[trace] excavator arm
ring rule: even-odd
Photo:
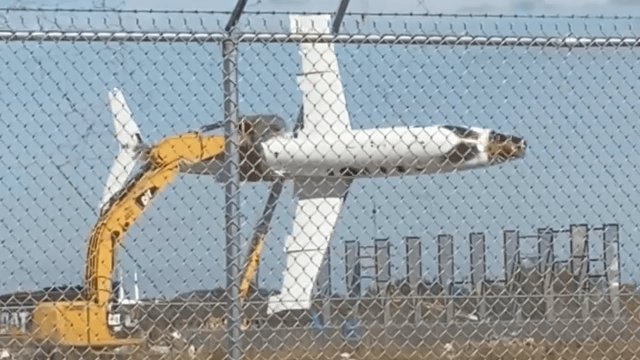
[[[245,303],[252,294],[252,289],[255,285],[255,279],[260,263],[260,259],[263,250],[266,237],[269,231],[271,220],[280,195],[282,192],[284,184],[284,179],[280,178],[276,178],[273,184],[262,215],[253,233],[250,244],[249,250],[243,271],[240,284],[240,300]]]
[[[111,284],[116,251],[129,228],[142,214],[153,198],[173,181],[180,171],[180,165],[202,162],[221,154],[224,150],[224,138],[220,136],[206,136],[195,133],[188,133],[179,136],[167,138],[148,150],[147,161],[141,172],[124,187],[121,193],[117,193],[114,201],[107,204],[90,238],[89,243],[85,275],[85,287],[87,299],[100,305],[106,305],[111,297]]]
[[[90,235],[85,273],[84,295],[81,301],[47,302],[38,304],[33,313],[32,321],[33,333],[36,339],[47,341],[60,346],[77,346],[98,347],[128,345],[138,343],[137,339],[118,339],[112,335],[107,322],[108,306],[112,292],[112,278],[117,250],[128,230],[139,218],[155,196],[169,185],[180,172],[180,166],[206,161],[224,153],[224,138],[220,136],[208,136],[197,133],[188,133],[165,139],[145,150],[146,161],[137,175],[129,180],[126,185],[105,204],[96,225]]]

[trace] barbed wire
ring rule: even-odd
[[[597,20],[601,19],[618,20],[635,20],[640,19],[640,15],[606,15],[590,14],[576,15],[554,14],[515,14],[469,13],[465,14],[459,13],[406,12],[369,12],[347,11],[344,16],[365,17],[423,17],[446,18],[459,18],[461,19],[472,18],[505,19],[541,19],[564,20],[580,19],[585,20]],[[223,10],[173,10],[151,9],[112,9],[90,8],[55,8],[33,7],[0,7],[0,12],[31,12],[58,13],[62,12],[77,13],[151,14],[178,15],[184,14],[203,15],[231,15],[233,11]],[[326,11],[306,12],[308,11],[257,10],[244,10],[243,15],[255,16],[264,15],[323,15],[331,12]]]

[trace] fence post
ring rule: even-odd
[[[237,62],[237,45],[235,39],[228,37],[223,42],[223,85],[225,128],[225,232],[226,254],[226,284],[229,297],[227,312],[227,333],[229,337],[228,352],[230,360],[238,360],[242,358],[241,333],[241,307],[239,295],[240,268],[241,268],[239,245],[240,241],[239,186],[239,156],[237,151],[238,143],[238,117]]]

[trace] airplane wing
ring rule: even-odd
[[[330,134],[338,135],[351,129],[350,120],[346,105],[346,101],[339,71],[339,67],[333,43],[301,43],[299,48],[302,64],[302,74],[297,77],[298,85],[303,94],[302,109],[296,125],[296,134],[325,136]],[[291,15],[290,20],[291,33],[330,33],[330,15]]]
[[[281,294],[270,298],[268,308],[269,313],[290,309],[309,309],[313,287],[347,194],[351,181],[344,179],[310,178],[297,177],[294,180],[294,189],[297,200],[292,233],[286,238],[285,244],[287,259]],[[302,105],[294,132],[296,137],[300,135],[318,140],[325,139],[327,135],[340,135],[351,130],[344,92],[339,73],[339,68],[333,44],[323,43],[302,43],[299,48],[302,62],[302,74],[297,78],[299,87],[303,95]],[[330,15],[291,15],[290,19],[291,33],[330,33]]]
[[[297,200],[292,233],[285,239],[285,249],[287,262],[280,294],[269,298],[268,313],[275,313],[283,310],[300,309],[308,309],[311,304],[312,291],[326,251],[334,231],[343,203],[347,196],[351,180],[345,179],[303,178],[294,178],[294,190]]]

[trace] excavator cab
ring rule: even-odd
[[[286,131],[285,121],[279,115],[264,114],[266,115],[245,115],[240,118],[239,131],[241,139],[254,142],[263,141],[272,137],[280,135]],[[205,125],[199,128],[198,132],[203,133],[225,128],[225,122],[217,122],[211,124]]]
[[[286,131],[285,121],[279,115],[265,114],[259,114],[257,115],[245,115],[240,117],[238,130],[240,161],[239,166],[240,174],[240,180],[244,182],[271,181],[275,180],[273,176],[262,163],[263,158],[262,155],[261,142],[282,134]],[[225,182],[223,169],[225,161],[224,154],[220,154],[196,164],[185,164],[181,165],[181,172],[202,175],[208,175],[217,177],[217,181]],[[212,132],[219,136],[224,136],[224,130],[225,122],[217,122],[212,124],[204,125],[198,129],[197,133]]]
[[[255,142],[267,140],[268,139],[283,134],[286,130],[285,121],[277,115],[248,115],[246,116],[242,116],[240,120],[240,132],[243,137],[249,137]]]
[[[240,138],[239,151],[241,160],[239,165],[241,180],[250,182],[263,181],[273,181],[273,176],[262,163],[263,157],[261,143],[273,137],[279,136],[286,131],[284,119],[276,115],[251,115],[249,116],[242,116],[240,120]]]
[[[224,122],[216,122],[216,123],[205,125],[199,128],[198,132],[202,133],[211,131],[219,129],[224,128]]]

